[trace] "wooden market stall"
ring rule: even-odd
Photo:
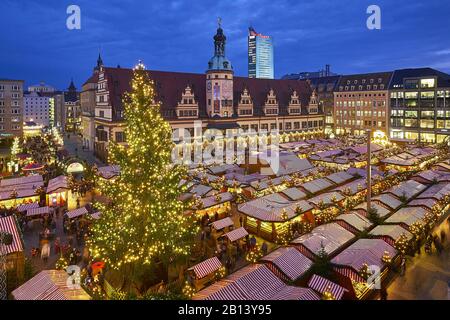
[[[369,234],[370,236],[375,238],[379,238],[385,241],[390,245],[395,248],[395,242],[404,234],[409,242],[412,240],[413,236],[410,232],[406,230],[399,225],[379,225],[375,227],[375,228],[371,230]]]
[[[197,291],[202,289],[213,282],[214,282],[216,272],[220,269],[224,267],[217,257],[212,257],[193,266],[188,269],[187,271],[189,275],[190,279],[192,279],[192,283]]]
[[[338,224],[336,223],[329,223],[327,224],[321,225],[315,228],[309,233],[303,235],[293,240],[291,243],[294,246],[310,259],[314,259],[319,251],[322,247],[331,258],[348,245],[355,237],[355,235]]]
[[[373,223],[368,220],[365,216],[361,215],[356,212],[351,212],[349,213],[340,215],[335,218],[335,222],[346,229],[347,230],[355,234],[357,234],[370,229],[373,225]]]
[[[43,270],[24,284],[13,291],[12,292],[12,297],[16,300],[90,300],[91,298],[84,290],[81,286],[69,286],[70,281],[69,276],[65,270]]]
[[[62,175],[57,177],[49,180],[46,192],[47,193],[46,198],[48,206],[64,206],[68,202],[70,189],[68,185],[68,180],[66,176]]]
[[[424,223],[424,217],[427,215],[428,211],[427,209],[420,207],[411,207],[407,206],[402,208],[393,214],[387,219],[385,221],[386,224],[398,224],[402,226],[406,230],[410,230],[410,228],[414,223],[419,222]]]
[[[14,215],[4,217],[0,217],[0,232],[3,236],[4,249],[6,268],[9,271],[15,272],[16,276],[19,281],[22,281],[24,277],[25,262],[24,245],[21,232],[16,219]]]
[[[312,289],[292,286],[287,285],[280,279],[264,264],[251,264],[235,272],[223,279],[200,291],[193,296],[193,300],[320,300],[320,298]]]
[[[346,295],[349,291],[349,290],[323,277],[314,273],[308,282],[307,286],[315,291],[322,296],[327,292],[331,295],[333,300],[341,300],[346,297]]]
[[[219,194],[210,196],[205,198],[199,198],[194,205],[193,210],[194,208],[196,216],[204,216],[206,213],[212,219],[217,213],[219,219],[228,216],[231,209],[231,202],[235,197],[229,192],[225,192]]]
[[[362,273],[366,265],[377,267],[380,271],[379,275],[376,280],[380,280],[381,286],[387,278],[388,274],[392,267],[398,263],[398,251],[387,243],[381,239],[359,239],[332,259],[333,268],[340,276],[339,284],[352,291],[357,299],[365,299],[369,298],[374,289],[374,283],[369,283]],[[348,283],[351,283],[351,287],[348,287]]]
[[[313,264],[312,260],[311,260],[294,247],[281,247],[273,251],[260,259],[260,262],[265,263],[270,270],[279,278],[288,283],[293,283],[300,284],[299,282],[311,268]]]
[[[28,176],[0,180],[0,206],[4,206],[7,208],[16,207],[17,205],[40,201],[40,195],[36,192],[44,186],[43,179],[41,175],[32,175]]]
[[[299,222],[306,221],[311,222],[315,220],[311,213],[313,208],[306,200],[294,201],[289,201],[278,193],[274,193],[238,205],[238,211],[244,215],[244,225],[249,231],[272,242],[289,231],[289,225],[294,222]]]

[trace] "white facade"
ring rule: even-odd
[[[46,126],[50,126],[53,121],[52,117],[54,113],[54,100],[52,97],[44,96],[39,95],[37,92],[32,92],[24,94],[24,109],[23,116],[25,122],[30,121],[34,122],[38,125]]]

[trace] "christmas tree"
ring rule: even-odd
[[[20,145],[20,139],[19,137],[15,137],[13,141],[13,143],[11,149],[11,153],[12,159],[14,159],[15,161],[17,154],[18,154],[22,152],[22,149]]]
[[[89,240],[89,246],[92,256],[105,262],[109,267],[119,271],[123,276],[135,286],[139,280],[134,279],[137,274],[155,277],[155,272],[147,272],[155,269],[155,265],[167,273],[170,263],[181,260],[189,255],[198,228],[191,219],[183,215],[185,205],[177,199],[183,190],[177,186],[185,173],[185,168],[172,164],[171,157],[173,143],[171,127],[160,115],[160,105],[156,100],[154,85],[144,67],[141,63],[133,71],[133,77],[131,83],[131,92],[126,94],[123,100],[125,114],[127,146],[111,143],[109,147],[110,162],[120,166],[120,176],[113,182],[100,180],[99,187],[102,193],[112,201],[108,204],[97,204],[102,213],[101,218],[92,226],[92,235]]]

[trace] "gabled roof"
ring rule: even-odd
[[[310,97],[312,92],[310,85],[306,81],[271,79],[263,79],[239,77],[233,77],[234,104],[236,106],[244,89],[247,89],[252,99],[254,106],[254,115],[262,115],[262,107],[265,103],[270,89],[273,89],[280,107],[280,115],[287,113],[287,106],[289,103],[292,92],[295,90],[299,96],[302,107],[302,113],[307,114],[306,106],[308,106]],[[206,117],[206,74],[158,71],[154,70],[148,70],[149,76],[154,82],[158,99],[161,103],[165,114],[170,114],[166,111],[173,111],[172,117],[175,117],[174,109],[181,100],[182,94],[188,85],[189,85],[199,106],[199,111],[200,117]],[[114,109],[118,111],[123,109],[122,100],[124,93],[130,91],[130,84],[132,77],[132,69],[104,67],[105,77],[108,81],[108,87],[111,103]]]

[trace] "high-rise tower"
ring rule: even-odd
[[[267,36],[256,32],[252,27],[249,28],[248,43],[248,78],[260,78],[273,79],[274,77],[273,43],[271,36]]]

